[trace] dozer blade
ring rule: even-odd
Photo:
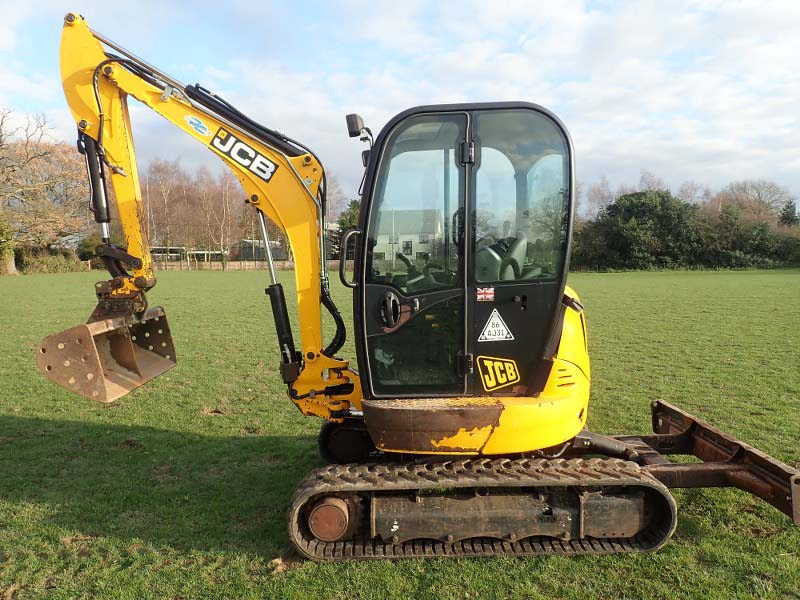
[[[161,306],[149,309],[140,317],[134,316],[110,318],[77,326],[47,337],[40,344],[38,354],[38,366],[45,376],[62,387],[90,399],[105,403],[110,403],[170,369],[176,364],[175,350],[165,314]]]
[[[616,439],[624,442],[636,450],[645,469],[669,488],[731,487],[740,489],[764,500],[791,518],[796,526],[800,526],[800,471],[782,462],[664,401],[658,400],[652,403],[653,435],[631,436],[616,436]],[[668,459],[668,455],[694,456],[703,462],[674,463]]]

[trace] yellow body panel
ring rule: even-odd
[[[372,437],[381,450],[402,453],[420,453],[444,455],[501,455],[522,453],[556,447],[571,439],[584,428],[587,416],[590,386],[590,371],[584,314],[567,306],[558,349],[552,358],[553,366],[544,388],[537,396],[501,396],[403,400],[405,411],[399,405],[393,416],[371,420],[370,411],[391,406],[392,401],[368,403],[365,411],[368,427],[385,429]],[[398,435],[398,431],[417,430],[422,431],[434,429],[440,434],[428,440],[423,440],[417,435]],[[425,423],[433,415],[452,415],[448,427]],[[577,300],[575,291],[567,287],[565,294]],[[408,406],[416,408],[416,412],[408,412]]]
[[[590,370],[584,313],[568,307],[565,311],[564,320],[559,346],[553,359],[554,364],[543,391],[536,398],[520,397],[500,398],[504,408],[496,425],[480,453],[490,455],[524,452],[557,446],[571,439],[584,428],[587,416],[590,387]],[[579,296],[568,286],[564,294],[577,300]]]
[[[591,377],[588,347],[588,336],[584,311],[579,313],[571,309],[567,309],[565,316],[559,347],[556,353],[556,358],[569,362],[578,367],[589,382]],[[579,301],[579,295],[570,287],[566,286],[565,295]]]
[[[589,381],[575,365],[566,361],[556,360],[545,390],[538,397],[508,397],[500,399],[504,407],[497,424],[479,453],[488,455],[520,453],[557,446],[573,438],[585,425],[589,393]]]

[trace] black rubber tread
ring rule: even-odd
[[[635,463],[619,459],[601,458],[583,459],[474,458],[437,462],[348,464],[326,466],[313,471],[302,480],[295,493],[289,511],[289,536],[300,555],[313,560],[343,560],[457,557],[605,554],[657,550],[671,537],[677,522],[676,505],[668,489]],[[404,494],[414,490],[484,488],[493,487],[547,488],[566,487],[595,491],[608,487],[618,490],[622,487],[651,490],[646,497],[654,499],[653,519],[649,527],[631,538],[618,539],[583,538],[567,540],[538,536],[512,541],[489,538],[473,538],[450,543],[427,539],[409,540],[398,545],[358,535],[350,541],[327,543],[315,539],[303,521],[304,507],[310,500],[321,495],[395,491]]]

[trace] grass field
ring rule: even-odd
[[[42,336],[84,321],[93,307],[92,283],[99,274],[29,276],[0,279],[0,590],[4,599],[36,597],[193,598],[207,597],[376,598],[557,598],[800,597],[800,533],[783,514],[745,494],[727,490],[676,491],[680,523],[671,543],[656,554],[607,557],[414,561],[332,564],[301,562],[292,554],[285,529],[285,514],[295,485],[307,471],[321,463],[315,450],[319,421],[304,417],[289,403],[277,372],[276,344],[265,297],[265,273],[169,273],[163,274],[150,300],[167,308],[179,359],[178,367],[110,407],[78,398],[46,381],[35,368],[35,346]],[[663,397],[796,467],[800,464],[800,271],[765,272],[582,274],[571,277],[587,308],[594,383],[589,425],[603,433],[649,432],[649,400]],[[350,294],[337,285],[334,296],[349,319]],[[282,273],[283,281],[291,286],[291,274]]]

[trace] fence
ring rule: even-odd
[[[166,261],[158,260],[153,262],[154,269],[158,271],[188,271],[198,270],[203,271],[237,271],[268,270],[267,261],[226,261],[224,270],[222,261]],[[276,270],[294,270],[295,264],[293,260],[274,261]],[[339,270],[339,260],[327,260],[327,269],[332,273]],[[352,273],[353,267],[353,261],[348,259],[346,272]]]

